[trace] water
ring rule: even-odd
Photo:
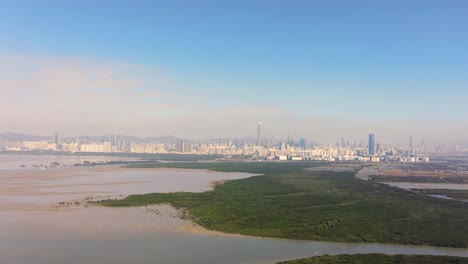
[[[211,172],[204,170],[144,169],[127,169],[111,167],[48,169],[44,170],[12,168],[11,164],[16,164],[15,157],[0,155],[0,263],[16,264],[31,263],[45,264],[62,263],[76,264],[87,263],[117,264],[136,263],[260,263],[273,263],[283,260],[323,254],[383,253],[392,254],[423,254],[468,256],[468,249],[458,249],[379,244],[341,243],[285,240],[229,235],[194,229],[189,221],[177,218],[175,210],[169,206],[134,207],[128,208],[109,208],[97,206],[85,207],[83,205],[66,207],[53,207],[62,201],[81,201],[87,197],[121,197],[133,193],[188,191],[206,191],[212,188],[213,181],[249,177],[253,174]],[[38,163],[35,156],[29,157],[22,156],[21,162]],[[42,155],[39,159],[44,160]]]
[[[412,189],[443,189],[462,190],[468,190],[468,184],[463,184],[441,183],[425,183],[403,182],[381,182],[384,184],[394,187],[396,187],[409,190]]]
[[[428,196],[436,198],[444,199],[449,200],[454,200],[454,198],[446,196],[446,195],[429,194],[428,194]]]
[[[33,165],[46,166],[50,166],[51,163],[57,162],[64,165],[68,166],[72,166],[74,164],[81,164],[85,161],[93,162],[98,163],[114,161],[126,161],[137,160],[136,158],[120,157],[111,156],[107,157],[101,156],[79,156],[57,155],[31,155],[17,154],[19,155],[11,154],[0,154],[0,170],[38,169],[33,167]]]
[[[111,234],[104,236],[98,236],[83,237],[79,239],[54,239],[28,240],[16,239],[8,241],[0,241],[1,254],[0,259],[3,263],[17,264],[28,263],[48,264],[59,263],[79,264],[84,263],[117,264],[122,263],[156,263],[160,264],[179,263],[218,263],[235,264],[242,263],[271,264],[283,260],[311,256],[318,254],[389,253],[390,254],[421,254],[454,255],[468,256],[468,251],[461,249],[437,249],[425,247],[367,244],[356,244],[294,241],[254,238],[219,236],[208,236],[179,233],[158,233],[156,234],[135,234],[125,237],[119,234]]]
[[[382,183],[390,186],[395,187],[401,188],[407,190],[430,189],[435,189],[456,190],[468,190],[468,184],[462,184],[440,183],[423,183],[403,182],[382,182]],[[441,199],[451,200],[455,200],[455,199],[446,195],[436,194],[427,194],[427,197],[428,196]],[[459,201],[468,202],[468,199],[459,199]]]

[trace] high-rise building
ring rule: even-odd
[[[370,156],[374,156],[375,154],[375,135],[373,134],[369,134],[369,144],[368,142],[369,154]]]
[[[181,153],[191,153],[193,151],[194,147],[195,146],[191,143],[187,143],[182,140],[175,142],[175,151]]]
[[[112,133],[110,141],[113,151],[122,152],[127,152],[130,148],[130,146],[125,136],[118,133]]]
[[[177,141],[175,145],[175,151],[181,153],[184,151],[184,143],[181,139],[181,141]]]
[[[256,145],[259,146],[261,145],[261,128],[262,124],[263,123],[259,122],[257,128],[257,136]]]
[[[307,140],[304,138],[300,138],[300,143],[299,143],[301,148],[304,149],[308,148],[307,147]]]
[[[113,132],[111,140],[111,145],[113,146],[117,146],[117,140],[118,136],[115,132],[114,134]]]
[[[413,147],[413,136],[410,136],[409,139],[409,146],[411,150]]]
[[[54,136],[54,142],[56,146],[56,150],[58,150],[62,149],[63,142],[62,141],[62,140],[57,132],[56,132]]]
[[[184,145],[184,152],[189,153],[191,153],[193,150],[193,144],[189,143],[188,143]]]

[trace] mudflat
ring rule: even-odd
[[[113,166],[67,168],[55,169],[6,170],[0,173],[0,237],[6,238],[10,237],[61,236],[72,233],[78,234],[102,232],[135,232],[160,231],[167,232],[171,231],[194,232],[200,234],[215,234],[192,224],[190,220],[181,219],[180,212],[168,205],[154,205],[141,207],[123,208],[110,208],[97,205],[92,202],[104,199],[121,199],[131,194],[162,192],[200,192],[207,191],[213,188],[213,182],[244,178],[252,176],[254,174],[242,173],[223,173],[204,170],[170,169],[132,169]]]

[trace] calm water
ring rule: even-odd
[[[37,169],[32,166],[35,165],[39,165],[48,166],[52,163],[57,162],[64,165],[70,166],[74,164],[81,164],[85,161],[100,163],[104,162],[117,161],[126,161],[137,160],[136,158],[120,157],[87,156],[83,156],[47,155],[22,155],[4,154],[0,154],[0,170]],[[26,167],[21,167],[23,165]]]
[[[206,235],[175,231],[171,224],[180,225],[179,220],[167,216],[149,215],[142,214],[143,209],[104,209],[97,207],[50,212],[46,209],[48,203],[54,203],[68,199],[82,198],[91,195],[181,191],[204,191],[209,189],[211,181],[247,177],[251,174],[210,172],[203,170],[138,170],[111,168],[29,170],[13,169],[11,164],[17,164],[14,156],[0,155],[0,165],[7,164],[2,171],[0,166],[0,263],[16,264],[37,263],[41,264],[66,263],[70,264],[93,263],[111,264],[144,263],[274,263],[281,260],[311,256],[316,254],[371,253],[404,254],[424,254],[468,256],[468,249],[457,249],[377,244],[339,243],[300,241],[221,235]],[[20,162],[38,162],[33,155],[25,161],[25,155]],[[170,228],[157,228],[164,225]]]
[[[6,241],[0,241],[0,263],[20,264],[25,263],[51,264],[58,263],[80,264],[85,263],[117,264],[138,263],[202,263],[206,264],[213,263],[260,263],[274,263],[281,260],[310,256],[321,254],[368,253],[407,254],[428,254],[468,256],[468,250],[446,249],[437,249],[426,247],[400,246],[371,244],[356,244],[294,241],[254,238],[219,236],[207,236],[182,233],[167,233],[145,234],[134,233],[127,235],[119,234],[58,239],[17,239]]]
[[[468,184],[463,184],[441,183],[424,183],[402,182],[383,182],[383,183],[393,187],[396,187],[408,190],[413,189],[443,189],[462,190],[468,190]]]

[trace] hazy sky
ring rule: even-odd
[[[51,135],[56,131],[65,136],[88,134],[98,135],[115,131],[130,135],[143,136],[172,135],[190,138],[241,136],[256,136],[256,122],[262,121],[264,135],[282,138],[301,136],[324,143],[344,137],[354,140],[365,139],[370,131],[375,133],[378,140],[385,142],[407,141],[409,135],[428,141],[468,141],[468,0],[357,1],[312,0],[300,1],[241,1],[202,0],[132,1],[38,1],[0,0],[0,132],[14,131],[35,134]]]

